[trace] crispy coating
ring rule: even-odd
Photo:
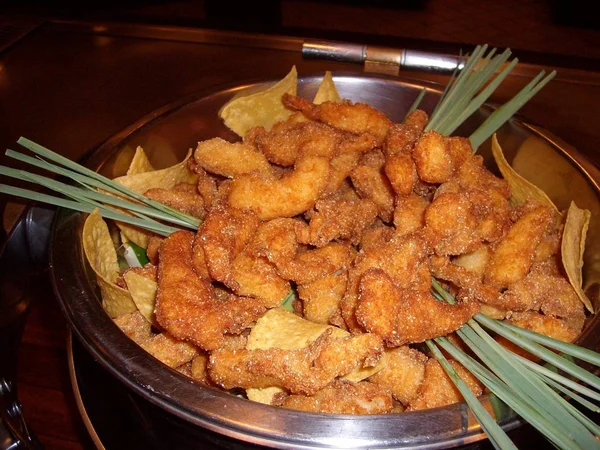
[[[277,348],[249,350],[245,349],[237,350],[220,349],[211,353],[209,364],[209,373],[213,382],[226,389],[237,387],[244,388],[263,388],[271,386],[283,387],[293,393],[312,395],[338,378],[365,364],[374,365],[383,352],[383,343],[377,335],[365,334],[341,338],[332,338],[329,329],[308,347],[295,350],[285,350]]]
[[[489,246],[483,246],[473,252],[467,253],[458,256],[453,259],[453,263],[464,268],[478,277],[479,281],[483,280],[484,272],[492,252]]]
[[[396,194],[403,196],[411,194],[418,179],[418,176],[415,164],[410,154],[397,154],[389,156],[387,159],[384,170],[387,177],[392,187]]]
[[[208,374],[207,363],[208,365],[208,353],[204,352],[200,352],[191,362],[190,373],[190,377],[201,384],[209,386],[213,385]]]
[[[434,359],[430,359],[427,363],[425,369],[425,376],[417,397],[412,400],[406,410],[412,411],[443,406],[458,402],[463,401],[463,397],[453,383],[439,363]],[[463,381],[465,382],[473,394],[480,396],[483,392],[482,386],[475,377],[456,361],[451,360],[450,363]]]
[[[141,347],[153,356],[171,368],[175,368],[191,361],[194,357],[198,355],[198,351],[196,347],[189,343],[180,341],[175,339],[167,333],[160,333],[141,343]]]
[[[359,323],[368,331],[379,335],[391,346],[398,346],[408,343],[422,342],[427,339],[447,334],[459,328],[473,316],[479,309],[478,305],[471,301],[465,301],[452,305],[437,300],[428,292],[405,289],[399,289],[385,272],[379,269],[370,269],[364,273],[360,281],[358,300],[355,314]]]
[[[394,213],[393,222],[396,230],[396,234],[401,235],[406,235],[416,231],[424,226],[425,211],[430,202],[427,199],[414,193],[407,196],[397,198]]]
[[[554,224],[554,213],[549,207],[539,206],[527,213],[516,222],[497,246],[491,257],[486,270],[485,282],[494,286],[499,289],[505,288],[525,277],[532,265],[536,249],[547,229]]]
[[[415,146],[412,153],[420,180],[430,183],[443,183],[447,181],[452,177],[465,161],[472,157],[473,150],[468,139],[459,137],[449,137],[443,136],[434,131],[430,131],[425,133],[420,137]]]
[[[320,196],[320,198],[328,197],[336,194],[344,185],[344,183],[352,171],[358,164],[360,160],[360,153],[343,153],[334,157],[330,162],[330,173],[328,181]]]
[[[313,207],[315,203],[327,185],[329,179],[330,167],[328,159],[316,156],[305,156],[299,158],[293,170],[287,173],[277,180],[265,177],[258,174],[250,174],[238,176],[233,180],[229,194],[228,201],[231,206],[240,209],[248,209],[254,211],[263,221],[279,217],[292,217]]]
[[[214,206],[218,191],[217,182],[217,178],[213,175],[209,174],[200,166],[196,164],[194,170],[198,175],[198,180],[196,188],[199,194],[202,198],[206,208],[208,210]]]
[[[204,261],[211,277],[215,280],[223,283],[234,290],[240,287],[234,280],[231,267],[235,259],[248,243],[254,234],[260,223],[259,218],[250,211],[244,211],[234,208],[221,206],[213,208],[199,229],[194,248],[197,253],[203,251],[203,256],[198,255],[199,261]],[[199,273],[203,272],[198,268]],[[200,262],[197,267],[201,267]]]
[[[301,111],[307,118],[328,124],[338,129],[356,134],[363,134],[367,133],[373,135],[377,140],[377,145],[382,145],[389,129],[392,123],[384,114],[368,105],[363,103],[352,103],[348,101],[338,102],[326,102],[316,105],[305,99],[288,94],[284,94],[282,101],[289,108]]]
[[[138,267],[130,268],[124,271],[123,276],[125,273],[132,272],[151,280],[156,281],[157,277],[157,267],[151,263],[147,263],[144,267]]]
[[[146,253],[150,262],[155,265],[158,263],[158,252],[161,244],[163,240],[163,238],[156,236],[150,236],[146,250]]]
[[[371,200],[378,206],[378,214],[384,222],[392,222],[394,207],[394,192],[389,181],[382,170],[366,165],[360,165],[351,170],[350,177],[355,188],[358,193],[362,198],[366,198]]]
[[[131,339],[146,351],[159,360],[170,367],[175,368],[192,360],[198,353],[198,349],[194,346],[188,343],[176,340],[167,333],[152,334],[151,329],[151,325],[138,310],[136,312],[118,317],[114,321],[121,330]]]
[[[192,266],[192,244],[194,237],[193,233],[185,231],[178,231],[166,238],[161,246],[155,312],[158,323],[176,339],[188,341],[205,350],[212,350],[223,345],[225,333],[239,333],[258,318],[266,309],[259,299],[230,296],[225,300],[218,298],[211,283],[198,277]]]
[[[360,332],[364,329],[356,320],[355,313],[359,292],[359,285],[362,275],[370,269],[375,268],[381,269],[392,278],[394,283],[403,289],[416,285],[422,286],[420,278],[423,273],[419,269],[429,252],[427,244],[419,235],[411,235],[407,236],[394,236],[388,241],[383,239],[371,245],[359,253],[352,268],[349,272],[348,287],[341,304],[342,315],[349,329],[354,332]],[[430,283],[430,275],[426,274],[427,282]],[[379,237],[386,238],[385,233]]]
[[[378,385],[386,387],[391,390],[394,399],[407,406],[413,398],[415,398],[424,379],[425,367],[428,358],[422,353],[415,349],[412,349],[407,346],[403,346],[386,351],[386,363],[382,370],[371,376],[368,380]]]
[[[197,164],[209,172],[230,178],[233,178],[242,174],[259,173],[265,176],[271,176],[272,173],[270,164],[262,153],[258,152],[254,147],[241,143],[232,143],[219,138],[215,138],[199,142],[194,154],[194,159]]]
[[[310,283],[298,285],[298,292],[299,296],[302,301],[302,310],[304,318],[313,322],[327,324],[331,323],[333,324],[338,323],[341,316],[340,303],[346,290],[347,282],[347,271],[340,274],[331,274],[318,279]]]
[[[411,154],[412,151],[417,141],[421,135],[428,121],[428,116],[423,110],[415,110],[409,114],[403,122],[398,124],[395,124],[389,129],[383,149],[387,157],[399,154]]]
[[[342,198],[331,198],[317,201],[315,205],[315,211],[310,220],[308,230],[308,239],[304,242],[318,247],[322,247],[334,240],[340,239],[349,241],[355,245],[359,243],[363,232],[375,220],[378,210],[374,202],[368,199],[347,200]]]
[[[288,395],[274,404],[281,407],[297,410],[318,413],[347,414],[383,414],[390,413],[394,407],[392,396],[389,390],[382,386],[366,381],[355,383],[345,380],[336,380],[330,385],[320,390],[311,396],[301,395]]]
[[[202,196],[198,193],[195,185],[187,183],[180,183],[172,189],[155,188],[147,190],[144,195],[152,200],[159,202],[184,213],[202,219],[206,216],[207,213]]]

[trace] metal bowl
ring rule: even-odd
[[[315,414],[283,409],[257,403],[197,384],[159,362],[126,337],[103,311],[98,290],[83,255],[80,239],[84,215],[61,209],[57,215],[51,239],[51,261],[54,289],[71,327],[86,349],[113,375],[139,396],[158,407],[165,418],[173,418],[178,424],[177,435],[189,443],[201,433],[210,433],[220,437],[220,445],[238,448],[261,446],[298,449],[331,448],[385,449],[394,448],[444,448],[462,445],[482,439],[484,435],[464,402],[429,410],[393,415],[359,416]],[[155,167],[163,167],[182,159],[186,151],[200,140],[218,136],[230,139],[235,137],[222,124],[217,115],[219,108],[236,93],[262,86],[267,83],[250,83],[194,95],[154,112],[111,138],[87,158],[87,165],[111,177],[123,175],[137,145],[144,147]],[[585,278],[592,292],[598,278],[596,260],[600,230],[596,223],[600,209],[598,183],[600,176],[598,170],[573,150],[566,147],[538,128],[514,119],[500,130],[498,135],[509,160],[535,179],[541,169],[532,167],[531,161],[537,161],[540,154],[551,166],[543,166],[544,177],[533,180],[547,191],[560,208],[565,208],[570,198],[593,212],[585,266]],[[421,106],[430,112],[440,94],[438,86],[416,81],[348,74],[334,77],[342,97],[367,102],[384,112],[394,121],[400,121],[423,87],[430,89]],[[486,396],[482,400],[507,430],[520,424],[513,412]],[[598,321],[594,319],[588,323],[579,343],[598,350],[600,337],[594,331]],[[485,106],[455,133],[466,136],[494,109]],[[316,91],[320,77],[306,77],[299,80],[299,94],[310,98]],[[491,160],[488,142],[479,149],[487,161]]]

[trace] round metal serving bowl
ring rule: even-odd
[[[443,448],[467,444],[483,438],[483,434],[464,403],[411,413],[370,416],[354,416],[315,414],[283,409],[252,402],[218,390],[199,385],[159,362],[126,337],[103,311],[93,275],[84,259],[80,240],[83,215],[62,209],[57,216],[51,241],[51,261],[55,291],[71,327],[86,349],[112,374],[140,397],[159,407],[162,415],[178,422],[177,435],[168,447],[176,449],[178,438],[187,445],[204,432],[219,437],[219,445],[237,448],[260,446],[283,448]],[[87,164],[110,177],[123,175],[137,145],[144,147],[155,167],[165,167],[182,159],[188,148],[194,148],[198,141],[217,136],[232,139],[236,138],[222,124],[217,115],[219,108],[234,95],[266,84],[254,83],[188,97],[149,115],[110,139],[88,158]],[[562,210],[566,208],[570,199],[591,210],[593,216],[589,234],[584,274],[588,282],[598,279],[596,272],[600,228],[596,226],[600,204],[598,200],[598,171],[575,152],[567,149],[534,127],[514,119],[497,133],[508,158],[547,192]],[[366,102],[383,111],[394,121],[401,121],[424,85],[430,89],[420,107],[431,111],[439,95],[439,87],[414,81],[359,75],[341,75],[334,78],[342,97]],[[520,423],[513,412],[484,396],[482,400],[506,429],[517,427]],[[580,344],[597,350],[599,338],[595,320],[590,320],[579,340]],[[493,109],[485,106],[458,131],[456,135],[468,135]],[[312,98],[320,81],[320,76],[299,79],[299,95]],[[489,163],[491,158],[487,142],[478,150]],[[535,166],[541,158],[543,164]]]

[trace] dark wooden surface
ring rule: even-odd
[[[242,79],[281,76],[293,64],[297,64],[301,73],[320,71],[326,68],[334,70],[361,70],[347,65],[302,61],[299,53],[208,45],[74,33],[42,27],[0,56],[0,149],[11,147],[18,136],[25,135],[76,159],[136,119],[165,104],[192,92]],[[78,412],[69,379],[66,354],[67,327],[46,277],[40,275],[38,293],[28,316],[18,361],[18,390],[27,421],[45,447],[51,449],[80,449],[93,447]],[[524,115],[560,136],[596,161],[600,134],[597,119],[600,115],[600,85],[595,74],[588,71],[582,79],[576,72],[563,71],[563,78],[547,88],[523,111]],[[522,79],[512,77],[494,98],[498,100],[505,99],[525,83]],[[581,31],[582,40],[590,35],[590,31]],[[443,82],[444,77],[428,77]],[[361,20],[368,20],[368,15],[362,15]],[[348,16],[355,11],[345,9]]]

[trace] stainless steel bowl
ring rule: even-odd
[[[153,358],[122,333],[103,311],[93,277],[84,259],[80,239],[83,215],[61,209],[57,217],[52,234],[51,261],[55,293],[73,330],[86,348],[110,373],[143,398],[160,407],[166,416],[174,416],[186,425],[177,433],[200,433],[205,430],[217,433],[228,445],[236,448],[258,445],[280,448],[344,448],[375,449],[404,448],[446,448],[480,440],[485,437],[464,403],[429,410],[396,415],[354,416],[314,414],[282,409],[256,403],[196,384]],[[219,108],[235,94],[266,83],[251,83],[197,94],[152,113],[111,138],[89,156],[86,164],[111,177],[123,175],[137,145],[143,147],[156,167],[166,166],[180,160],[188,149],[200,140],[216,136],[233,139],[231,132],[224,127],[217,115]],[[600,174],[596,168],[578,154],[542,130],[514,118],[497,133],[510,161],[514,160],[547,191],[560,208],[568,207],[567,198],[593,211],[585,268],[590,293],[596,293],[600,232],[597,226],[600,203],[598,198]],[[400,121],[423,87],[430,89],[422,104],[422,109],[431,110],[439,95],[439,87],[416,81],[346,74],[334,77],[342,96],[357,101],[367,102],[383,111],[394,121]],[[518,418],[508,409],[486,397],[483,402],[506,430],[518,426]],[[588,323],[579,343],[594,349],[599,349],[600,333],[595,332],[598,320],[594,319]],[[455,134],[468,135],[494,108],[485,106]],[[299,82],[299,94],[310,97],[316,92],[320,77],[304,77]],[[551,166],[531,167],[532,153],[535,161],[540,154]],[[479,151],[487,160],[491,160],[488,142]]]

